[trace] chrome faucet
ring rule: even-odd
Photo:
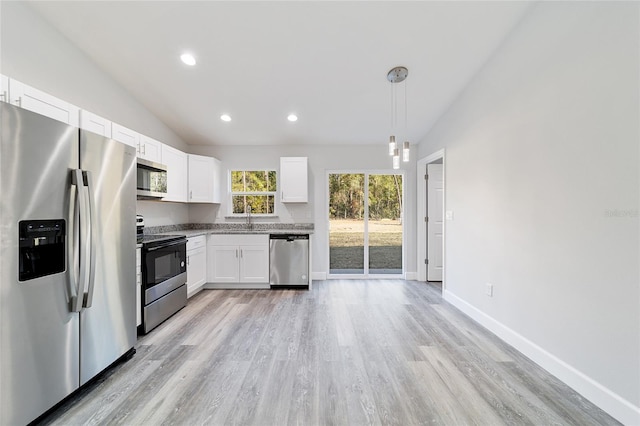
[[[246,223],[248,228],[251,229],[253,228],[251,212],[251,207],[249,204],[247,207],[246,219]]]

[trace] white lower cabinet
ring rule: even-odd
[[[265,245],[243,245],[239,246],[239,281],[243,283],[269,283],[269,249],[268,236]]]
[[[206,236],[202,235],[201,236],[191,237],[187,241],[187,296],[190,297],[201,291],[207,280],[207,255]]]
[[[214,288],[268,288],[269,276],[269,236],[260,234],[248,235],[223,235],[216,234],[210,235],[207,246],[208,270],[208,282],[207,287]]]
[[[142,290],[141,267],[141,249],[137,247],[136,252],[136,325],[139,326],[141,325],[142,315],[142,303],[141,299],[142,295]]]

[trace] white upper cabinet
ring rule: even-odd
[[[81,128],[106,137],[111,138],[112,132],[112,125],[111,121],[85,110],[80,110],[80,128]]]
[[[162,143],[147,136],[140,134],[140,141],[137,156],[146,160],[158,163],[162,163],[161,150]]]
[[[220,183],[220,161],[212,157],[188,154],[188,201],[195,203],[220,203],[221,194]]]
[[[116,123],[112,123],[112,134],[111,136],[113,139],[126,144],[133,147],[138,151],[139,149],[140,138],[140,134],[132,130],[120,125]]]
[[[304,203],[308,202],[308,161],[307,157],[280,157],[280,174],[279,178],[280,182],[281,202],[286,203]]]
[[[0,75],[0,101],[5,102],[9,102],[9,78],[3,75]]]
[[[167,166],[167,196],[162,199],[163,201],[184,202],[188,202],[188,158],[187,154],[167,145],[162,144],[161,149],[161,153],[162,163]]]
[[[214,172],[213,195],[213,203],[221,203],[222,198],[221,177],[221,163],[219,159],[213,158],[214,162],[213,161]]]
[[[12,104],[72,126],[79,127],[79,108],[67,102],[13,79],[9,79],[8,85],[9,87],[9,99]]]

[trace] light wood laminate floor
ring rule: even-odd
[[[431,424],[456,425],[476,424],[489,425],[606,425],[619,423],[441,299],[441,289],[436,284],[397,280],[335,280],[315,282],[313,290],[206,290],[189,300],[188,306],[138,342],[136,356],[111,370],[66,402],[43,421],[47,424],[172,425],[408,425]]]

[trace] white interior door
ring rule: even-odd
[[[427,171],[428,178],[427,183],[427,215],[428,219],[427,224],[427,281],[442,281],[443,271],[443,213],[444,187],[443,164],[427,164]]]

